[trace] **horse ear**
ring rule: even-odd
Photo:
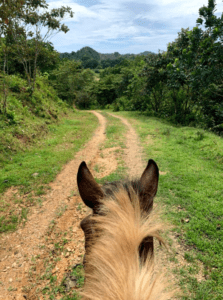
[[[157,164],[151,159],[150,159],[147,166],[142,175],[139,182],[140,184],[140,194],[139,192],[141,206],[143,210],[147,212],[151,210],[153,206],[153,199],[155,196],[157,192],[158,187],[159,171]]]
[[[77,177],[77,183],[80,195],[84,203],[89,207],[90,207],[95,213],[100,204],[100,199],[103,198],[104,194],[102,190],[98,184],[93,177],[87,166],[85,162],[83,161],[80,165],[78,170]]]

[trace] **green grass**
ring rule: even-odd
[[[102,185],[109,182],[112,182],[121,180],[125,177],[126,173],[126,167],[125,167],[122,165],[120,165],[116,170],[116,171],[110,174],[109,175],[99,179],[97,177],[96,180],[97,182]]]
[[[183,268],[177,271],[181,286],[185,293],[184,299],[210,299],[218,300],[222,299],[223,291],[223,141],[220,137],[206,131],[200,129],[187,127],[177,127],[155,118],[149,118],[138,113],[122,112],[122,116],[129,118],[139,135],[146,154],[148,158],[153,158],[157,163],[161,171],[167,173],[160,176],[159,189],[156,201],[165,204],[167,217],[175,226],[175,231],[179,233],[179,241],[190,249],[187,253],[185,259],[192,264],[191,269]],[[198,281],[192,272],[197,260],[201,261],[204,266],[204,275],[203,280]]]
[[[116,150],[117,154],[118,166],[116,170],[112,173],[100,179],[96,178],[96,180],[99,184],[103,184],[107,182],[117,181],[122,179],[126,176],[127,172],[127,169],[124,162],[123,157],[123,151],[125,148],[125,137],[127,130],[127,129],[123,123],[119,119],[115,118],[103,111],[104,112],[99,112],[103,115],[104,115],[107,121],[106,126],[106,138],[105,142],[101,148],[101,150],[108,148],[118,147],[119,149]],[[100,173],[100,170],[95,170],[96,172]],[[97,169],[97,165],[96,168]]]
[[[93,114],[81,112],[74,113],[71,113],[56,124],[52,124],[48,125],[48,133],[25,150],[18,151],[13,155],[11,153],[11,159],[2,161],[2,167],[0,175],[0,192],[2,195],[0,199],[0,232],[2,232],[15,229],[17,225],[24,217],[14,211],[13,205],[20,200],[16,197],[9,203],[3,200],[3,194],[8,188],[13,186],[19,188],[19,192],[23,194],[31,193],[32,196],[39,196],[44,194],[48,188],[47,184],[55,179],[56,176],[60,171],[63,165],[73,158],[75,154],[86,142],[90,138],[98,123],[96,118]],[[26,198],[26,203],[19,203],[25,207],[28,205],[35,204],[34,198],[30,196]],[[8,211],[12,206],[12,210],[9,216],[5,216],[4,212]]]
[[[106,140],[104,146],[104,148],[108,148],[115,147],[125,148],[125,135],[127,131],[127,130],[124,124],[118,119],[113,117],[105,112],[101,112],[102,115],[104,115],[107,121],[106,130]]]

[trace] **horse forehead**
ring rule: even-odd
[[[105,197],[114,196],[121,189],[127,192],[128,195],[131,199],[132,189],[136,193],[140,192],[140,184],[139,180],[134,180],[130,181],[121,181],[109,182],[105,183],[102,187],[102,189],[105,195]]]

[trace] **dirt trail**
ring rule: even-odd
[[[27,282],[26,278],[30,265],[29,261],[31,257],[41,253],[39,246],[41,243],[44,236],[49,227],[50,221],[54,219],[58,208],[63,204],[67,204],[72,192],[77,194],[76,185],[76,175],[80,163],[84,160],[90,165],[93,160],[98,154],[100,145],[105,139],[106,119],[100,114],[93,111],[93,112],[98,118],[100,125],[93,137],[86,145],[84,149],[77,153],[76,158],[68,163],[57,177],[54,182],[50,184],[51,190],[47,195],[43,195],[46,200],[43,203],[42,207],[35,207],[29,217],[24,228],[20,228],[16,232],[7,234],[1,236],[0,245],[0,299],[25,299],[21,293],[21,285],[25,285]],[[17,289],[16,295],[8,291],[12,286]]]
[[[29,216],[24,228],[19,228],[16,232],[4,235],[2,235],[0,242],[0,300],[32,300],[43,299],[42,293],[37,291],[43,289],[47,281],[37,279],[44,273],[46,269],[45,262],[54,264],[54,268],[52,274],[57,276],[57,283],[59,284],[70,267],[80,262],[84,253],[84,239],[83,234],[79,226],[80,221],[86,214],[87,209],[80,205],[81,201],[78,195],[76,184],[76,176],[79,165],[84,159],[95,176],[95,171],[93,170],[97,163],[103,171],[96,177],[103,177],[115,171],[118,165],[115,153],[116,147],[101,150],[101,146],[106,138],[106,119],[99,113],[92,111],[97,117],[100,124],[93,137],[85,146],[84,149],[78,152],[73,160],[66,165],[54,182],[50,184],[51,189],[47,195],[44,195],[45,200],[42,207],[35,207]],[[124,159],[128,170],[128,174],[130,178],[141,175],[146,165],[142,160],[143,156],[137,134],[131,125],[125,118],[111,114],[114,117],[120,119],[128,129],[126,136],[126,147]],[[59,254],[55,248],[55,243],[62,239],[63,233],[67,233],[66,238],[66,244]],[[38,255],[37,262],[33,257]]]
[[[116,147],[100,150],[100,146],[102,145],[106,138],[105,132],[106,128],[106,119],[99,113],[92,111],[98,118],[100,125],[93,137],[82,150],[77,153],[74,160],[70,161],[56,178],[54,182],[50,184],[51,189],[47,195],[44,195],[45,200],[42,206],[33,208],[29,216],[24,228],[19,228],[16,232],[7,234],[1,236],[0,245],[0,299],[8,300],[37,299],[42,297],[36,292],[35,283],[35,277],[36,273],[40,275],[44,269],[42,261],[53,251],[56,240],[53,234],[51,234],[52,222],[62,212],[61,216],[57,219],[54,231],[58,233],[65,232],[72,228],[69,241],[66,247],[68,255],[60,255],[61,260],[57,263],[53,272],[57,275],[58,281],[62,279],[69,265],[80,262],[81,256],[84,252],[83,244],[84,240],[83,234],[79,227],[79,223],[86,213],[86,208],[79,210],[77,204],[81,202],[78,196],[76,185],[76,176],[79,165],[84,159],[93,172],[97,177],[103,177],[115,171],[118,165],[115,153]],[[126,139],[125,161],[128,168],[129,177],[134,177],[141,174],[144,168],[141,158],[142,154],[138,141],[137,134],[126,119],[112,115],[120,119],[128,128]],[[95,174],[93,168],[97,163],[103,170],[100,174]],[[36,255],[40,256],[40,261],[35,264],[35,271],[31,273],[34,264],[33,261]],[[42,289],[41,283],[38,287]]]

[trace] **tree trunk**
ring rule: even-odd
[[[7,99],[8,93],[6,81],[6,71],[7,55],[6,50],[4,50],[4,55],[3,72],[3,111],[2,109],[3,114],[6,114],[7,110]]]

